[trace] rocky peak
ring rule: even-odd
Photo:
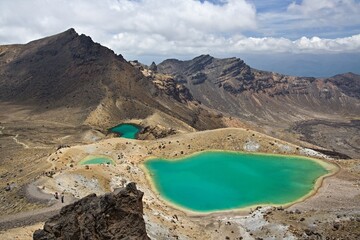
[[[33,240],[80,239],[92,239],[96,240],[105,239],[149,239],[146,232],[143,216],[143,206],[142,202],[143,192],[137,190],[135,183],[130,183],[123,189],[117,190],[112,193],[97,197],[96,194],[92,194],[80,200],[61,209],[60,214],[56,215],[45,222],[44,229],[35,231],[33,235]]]
[[[95,57],[104,56],[107,54],[111,55],[115,55],[113,51],[107,48],[102,46],[98,43],[95,43],[90,37],[83,34],[79,35],[72,27],[64,32],[48,37],[31,42],[28,44],[24,45],[24,49],[33,49],[35,52],[35,54],[44,54],[49,53],[53,56],[57,55],[61,51],[71,51],[74,58],[89,58],[88,61]]]
[[[154,71],[152,72],[157,72],[157,64],[156,66],[155,62],[151,62],[153,63],[149,66],[149,70]]]
[[[175,79],[179,79],[184,83],[195,85],[199,85],[207,81],[224,88],[225,90],[234,94],[240,93],[248,89],[255,89],[253,81],[254,79],[254,75],[251,68],[242,60],[238,58],[232,58],[218,59],[208,55],[201,55],[189,61],[181,61],[167,60],[157,66],[160,72],[173,75]]]
[[[27,44],[24,45],[25,48],[27,48],[31,47],[36,48],[44,46],[50,44],[57,43],[63,46],[69,42],[79,37],[79,35],[75,30],[74,28],[71,28],[61,33],[51,36],[36,40],[32,41]]]
[[[9,55],[11,48],[3,53],[4,61],[0,56],[0,62],[5,62],[4,67],[0,69],[0,99],[9,99],[30,102],[38,105],[45,104],[49,105],[58,104],[58,101],[73,98],[78,95],[79,101],[70,101],[73,106],[85,99],[89,98],[98,103],[103,96],[90,96],[91,89],[96,88],[101,84],[101,79],[106,71],[112,71],[111,64],[115,62],[120,70],[126,62],[122,57],[117,55],[111,50],[97,43],[93,42],[91,38],[82,34],[77,34],[75,30],[71,28],[65,32],[31,42],[27,44],[13,47],[15,54]]]
[[[79,35],[75,30],[74,28],[71,28],[63,32],[53,36],[59,38],[64,37],[71,37],[73,38],[79,36]]]

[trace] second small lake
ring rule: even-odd
[[[109,129],[109,131],[115,133],[119,134],[120,137],[131,139],[136,139],[138,133],[140,132],[141,128],[141,127],[134,124],[121,124]]]

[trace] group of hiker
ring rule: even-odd
[[[60,198],[62,203],[64,203],[64,193],[61,193],[61,194]],[[58,192],[55,192],[55,196],[54,194],[55,198],[55,199],[59,199],[59,195]]]

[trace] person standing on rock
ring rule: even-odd
[[[55,192],[55,199],[59,199],[58,192]]]
[[[61,197],[61,202],[64,203],[64,194],[62,192]]]

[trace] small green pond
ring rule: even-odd
[[[318,178],[330,172],[316,161],[304,157],[258,154],[218,151],[206,151],[177,160],[155,159],[148,160],[144,164],[147,169],[156,189],[164,199],[173,204],[192,211],[201,212],[208,212],[244,208],[256,205],[267,204],[283,205],[298,200],[311,192]]]
[[[78,164],[83,165],[101,164],[114,164],[113,160],[111,158],[99,156],[89,156],[85,158]]]
[[[138,133],[139,133],[141,129],[142,128],[134,124],[121,124],[119,125],[109,129],[109,131],[115,133],[119,134],[120,137],[131,139],[136,139]]]

